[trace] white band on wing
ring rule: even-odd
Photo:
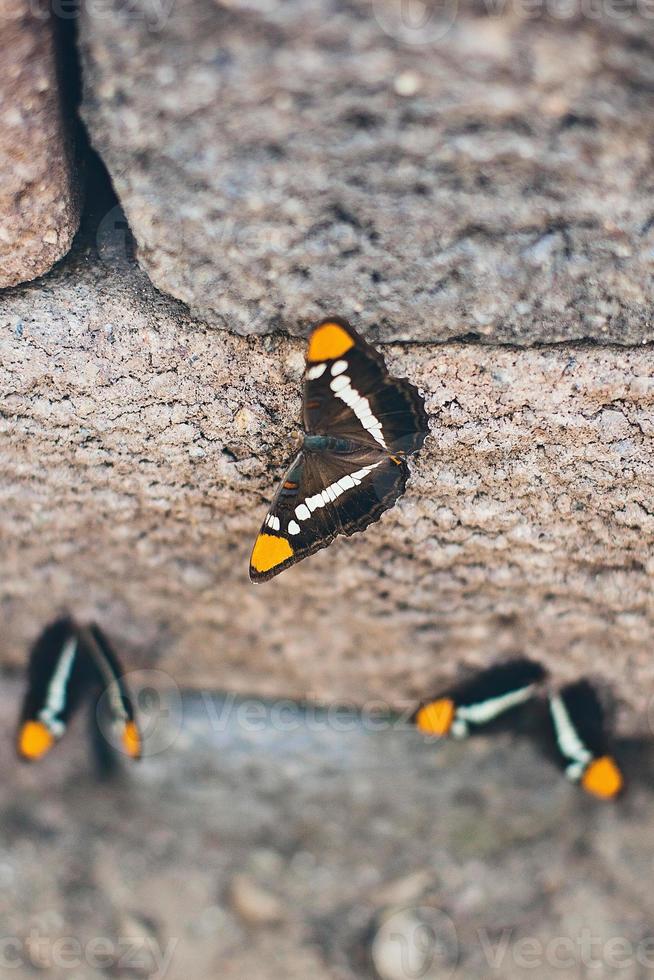
[[[304,503],[298,505],[295,509],[295,515],[298,521],[303,521],[309,519],[313,511],[323,507],[335,500],[345,491],[359,485],[365,477],[385,460],[381,460],[360,469],[351,474],[346,475],[317,494],[306,499]]]

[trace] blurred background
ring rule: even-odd
[[[274,702],[148,687],[148,672],[137,672],[147,758],[124,766],[110,780],[98,782],[89,756],[84,718],[43,763],[18,769],[11,748],[13,731],[7,726],[3,743],[2,840],[2,966],[7,976],[51,975],[58,978],[232,976],[406,980],[416,977],[648,977],[653,969],[653,908],[650,881],[652,845],[652,751],[646,744],[620,746],[631,777],[628,795],[613,805],[590,799],[548,764],[528,740],[508,736],[472,738],[465,742],[429,742],[397,719]],[[12,683],[3,698],[10,719],[22,692]]]
[[[188,978],[209,975],[276,977],[647,977],[654,971],[651,804],[654,371],[652,353],[654,8],[646,1],[338,0],[146,0],[24,1],[0,6],[0,663],[3,673],[0,964],[8,976]],[[311,323],[330,312],[344,315],[383,352],[390,370],[420,386],[432,417],[432,436],[413,465],[408,493],[365,535],[342,541],[257,589],[247,581],[248,553],[298,433],[305,341]],[[610,703],[630,790],[615,806],[585,798],[525,739],[509,736],[430,744],[393,714],[477,667],[524,651],[548,667],[554,685],[590,675]],[[99,621],[116,643],[151,720],[145,760],[98,779],[84,717],[41,765],[19,767],[12,750],[29,647],[44,625],[64,610]],[[371,727],[368,706],[380,701],[387,721]],[[290,705],[291,725],[280,723],[278,704]]]

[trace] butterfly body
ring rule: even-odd
[[[423,400],[416,388],[404,379],[391,378],[380,355],[344,321],[334,317],[318,325],[311,335],[306,366],[303,406],[304,434],[302,448],[288,469],[256,541],[250,564],[250,575],[254,583],[270,579],[285,568],[327,546],[338,534],[350,535],[367,527],[395,502],[404,491],[409,473],[406,457],[422,448],[429,427]]]
[[[316,453],[333,452],[337,454],[346,455],[354,453],[361,448],[360,444],[352,440],[344,438],[339,438],[324,434],[304,434],[302,449],[306,452],[312,452]]]

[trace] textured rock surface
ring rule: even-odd
[[[462,744],[427,745],[415,732],[365,729],[343,716],[341,730],[295,713],[293,726],[281,731],[264,722],[255,729],[238,723],[240,705],[205,699],[184,700],[185,728],[179,732],[177,711],[167,712],[157,731],[171,735],[168,749],[127,770],[122,783],[98,786],[91,780],[78,727],[43,765],[21,769],[11,756],[11,733],[19,692],[16,684],[3,687],[0,738],[0,848],[2,956],[7,976],[31,977],[38,967],[55,980],[100,980],[107,975],[171,980],[215,976],[269,980],[372,980],[370,954],[389,980],[413,980],[417,975],[411,949],[427,952],[426,980],[482,976],[516,980],[586,977],[648,977],[654,965],[654,906],[650,873],[653,847],[651,753],[640,750],[634,767],[642,778],[619,805],[594,804],[543,762],[528,743],[481,739]],[[264,905],[275,908],[275,922],[252,921]],[[409,915],[427,923],[427,932],[402,928]]]
[[[71,141],[71,118],[66,118],[58,76],[57,53],[57,26],[46,2],[20,0],[15,3],[0,2],[0,49],[2,53],[2,70],[0,77],[0,286],[5,287],[40,276],[68,251],[79,222],[79,197]]]
[[[111,211],[98,232],[100,259],[93,248],[81,249],[49,276],[46,287],[16,287],[0,300],[0,534],[2,550],[0,662],[18,667],[37,628],[62,605],[98,618],[130,652],[128,662],[160,666],[181,683],[261,693],[363,701],[377,696],[397,704],[453,677],[461,663],[483,663],[521,647],[544,660],[561,680],[588,671],[612,683],[631,708],[627,728],[646,728],[645,710],[654,691],[651,640],[654,623],[653,566],[654,390],[651,350],[569,346],[525,350],[457,344],[388,346],[388,366],[423,387],[433,419],[433,434],[415,464],[407,495],[365,534],[342,540],[263,586],[251,586],[247,574],[248,552],[291,450],[299,416],[304,342],[284,337],[243,338],[193,322],[181,305],[158,294],[123,250],[120,216]]]
[[[84,118],[108,167],[139,245],[139,258],[157,286],[183,300],[201,317],[244,334],[282,329],[297,334],[323,312],[339,308],[384,339],[445,339],[473,333],[485,339],[524,343],[590,337],[626,344],[652,338],[654,228],[651,192],[654,28],[650,17],[600,15],[600,5],[584,5],[587,17],[564,12],[539,19],[536,4],[493,4],[503,16],[487,17],[484,5],[445,3],[451,18],[429,20],[423,29],[399,26],[403,10],[420,21],[420,9],[396,0],[296,0],[282,4],[175,0],[175,4],[114,3],[83,5],[81,27],[85,89]]]

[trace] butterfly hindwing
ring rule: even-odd
[[[349,535],[364,529],[394,503],[404,490],[408,476],[407,463],[399,457],[389,457],[363,446],[357,452],[344,455],[326,451],[319,453],[302,451],[289,468],[275,497],[254,547],[250,565],[250,575],[253,581],[265,581],[289,566],[327,546],[339,534]]]
[[[303,405],[305,430],[309,434],[318,432],[363,443],[390,453],[412,454],[422,447],[428,431],[428,418],[424,408],[424,400],[416,388],[407,380],[392,377],[388,374],[383,357],[341,318],[331,318],[317,326],[311,336],[308,350]]]

